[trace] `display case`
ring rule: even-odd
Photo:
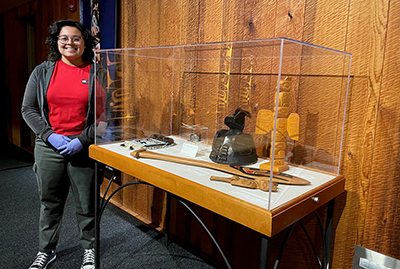
[[[159,170],[174,176],[202,186],[202,192],[221,193],[225,196],[265,210],[276,210],[289,207],[292,202],[317,189],[322,190],[327,182],[340,178],[341,157],[352,54],[284,38],[273,38],[260,40],[157,47],[102,50],[96,51],[98,81],[96,91],[96,126],[95,143],[97,147],[112,152],[114,156],[124,156],[124,160],[144,163],[152,171]],[[251,163],[237,164],[241,167],[260,169],[264,172],[274,171],[262,179],[268,180],[268,192],[264,189],[239,186],[225,182],[210,180],[211,177],[231,178],[229,172],[188,164],[179,164],[174,160],[155,160],[147,158],[135,158],[133,142],[153,137],[160,141],[170,137],[174,143],[148,147],[145,151],[175,157],[216,164],[210,157],[214,141],[221,130],[231,130],[226,118],[235,114],[238,109],[245,112],[241,133],[253,139],[257,160]],[[282,175],[306,180],[310,184],[274,184],[274,175]],[[185,199],[196,200],[196,194]],[[158,186],[172,192],[168,187]],[[205,204],[206,209],[213,207]],[[110,160],[109,165],[116,165]],[[227,216],[218,210],[213,210]]]

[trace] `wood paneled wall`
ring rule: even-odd
[[[400,11],[400,2],[385,0],[374,1],[354,0],[302,0],[296,1],[230,0],[120,0],[120,43],[123,48],[255,39],[275,37],[286,37],[353,53],[352,77],[349,98],[341,172],[346,178],[346,193],[336,199],[335,212],[335,236],[332,245],[331,268],[351,268],[355,244],[360,245],[393,257],[400,260],[400,207],[398,203],[400,196],[399,156],[400,152],[400,99],[397,90],[400,41],[400,20],[397,15]],[[238,227],[233,223],[221,219],[201,209],[197,209],[211,227],[226,231],[220,233],[218,238],[232,260],[233,267],[242,268],[243,262],[251,268],[257,264],[253,261],[259,258],[257,235]],[[295,230],[280,268],[316,268],[311,251],[304,242],[305,238],[300,229]],[[186,239],[209,255],[221,259],[202,233],[192,234],[198,224],[193,222],[174,223],[172,229],[181,238]],[[317,242],[319,237],[315,219],[309,216],[303,222],[312,228],[310,234]],[[138,212],[150,220],[157,214],[151,213],[151,205],[144,205]],[[135,202],[130,201],[127,205],[138,206],[144,200],[159,195],[149,190],[145,196]],[[244,242],[248,248],[241,255],[234,244],[234,239]],[[122,204],[133,197],[126,192],[117,198]]]

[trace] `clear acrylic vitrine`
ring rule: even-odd
[[[98,80],[96,92],[96,145],[120,145],[127,141],[152,137],[155,133],[175,139],[176,146],[168,149],[172,155],[184,154],[181,147],[191,145],[196,149],[188,150],[192,157],[212,162],[208,157],[214,137],[219,130],[227,128],[223,120],[239,108],[250,113],[246,116],[243,132],[253,137],[257,155],[266,168],[278,172],[291,173],[300,177],[310,171],[323,175],[319,183],[313,183],[314,186],[339,175],[340,168],[346,107],[350,76],[351,54],[331,49],[284,38],[267,39],[247,41],[156,47],[100,50],[96,51]],[[271,210],[291,199],[287,194],[307,192],[307,188],[289,188],[282,186],[277,193],[256,193],[264,200],[255,204]],[[247,196],[236,189],[230,192],[240,198]],[[309,174],[311,180],[318,176]]]

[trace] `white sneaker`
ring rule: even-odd
[[[56,259],[56,255],[54,251],[48,254],[39,251],[37,254],[35,261],[32,264],[29,268],[30,269],[46,269],[48,265]]]
[[[85,249],[84,252],[83,259],[81,267],[81,269],[95,269],[95,249]]]

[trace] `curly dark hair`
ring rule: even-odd
[[[94,53],[93,50],[97,43],[96,39],[92,36],[90,30],[84,25],[78,22],[69,19],[65,20],[59,20],[54,22],[49,28],[49,35],[46,39],[45,43],[49,46],[49,50],[48,59],[50,61],[57,61],[61,59],[61,54],[58,49],[58,37],[61,30],[64,26],[69,26],[77,28],[81,33],[83,37],[85,44],[85,48],[82,57],[83,61],[92,61],[94,57]]]

